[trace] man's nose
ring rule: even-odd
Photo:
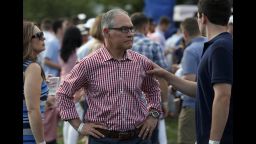
[[[129,30],[128,35],[129,37],[133,37],[135,33],[131,30]]]

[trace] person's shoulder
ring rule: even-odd
[[[51,40],[51,39],[55,38],[54,34],[50,33],[52,32],[47,31],[43,31],[44,34],[47,40]]]
[[[160,48],[160,44],[149,38],[146,38],[145,41],[147,41],[149,45]]]
[[[224,51],[224,50],[227,51],[232,52],[233,50],[233,41],[229,39],[221,38],[217,40],[216,40],[214,44],[213,45],[213,51],[219,50]]]
[[[151,34],[149,38],[153,40],[157,39],[159,36],[160,35],[156,32],[155,32]]]
[[[233,46],[233,41],[232,36],[228,33],[227,32],[223,33],[220,37],[219,35],[218,39],[215,40],[213,44],[214,46],[229,47]]]
[[[90,62],[92,61],[97,62],[97,60],[98,60],[100,56],[101,49],[102,48],[98,49],[90,53],[82,59],[81,58],[81,62],[85,63]]]
[[[127,51],[127,55],[128,54],[134,59],[138,59],[136,58],[140,57],[141,54],[136,51],[132,50],[133,49],[128,49]]]
[[[88,42],[86,43],[81,45],[78,49],[78,51],[81,51],[87,48]]]
[[[152,61],[150,59],[143,55],[137,52],[130,50],[128,50],[128,51],[130,55],[134,61],[141,62],[145,64],[152,63]]]
[[[150,46],[148,47],[153,47],[160,48],[160,45],[158,43],[147,37],[144,37],[141,41],[146,45]]]
[[[38,63],[34,62],[33,62],[29,64],[26,69],[25,73],[36,73],[40,74],[41,72],[41,67]]]
[[[131,50],[127,50],[127,51],[131,57],[135,60],[138,60],[146,58],[147,57],[135,51]]]
[[[211,45],[211,48],[210,53],[211,53],[213,57],[222,58],[227,58],[226,56],[231,56],[231,57],[227,57],[230,58],[232,57],[233,54],[233,41],[231,37],[227,36],[228,35],[220,37],[214,41]],[[221,55],[226,55],[224,56],[219,56]]]
[[[94,44],[96,40],[94,38],[92,39],[91,39],[87,42],[81,46],[82,48],[82,46],[85,47],[90,47],[90,45]]]
[[[194,42],[193,42],[188,46],[185,48],[184,52],[188,52],[195,53],[201,50],[203,50],[204,44],[206,41],[196,41]]]
[[[153,63],[150,59],[143,55],[131,50],[128,50],[128,53],[129,51],[131,57],[133,58],[133,62],[140,65],[145,71],[149,70],[153,68]]]
[[[227,45],[227,44],[230,45],[233,43],[233,40],[229,38],[220,38],[216,40],[214,44],[217,45],[224,45],[222,44]]]
[[[48,46],[51,47],[47,49],[49,50],[58,49],[60,45],[60,42],[55,38],[50,39],[48,42]]]
[[[88,43],[84,44],[77,49],[77,55],[78,55],[81,56],[79,55],[83,56],[88,50],[89,52],[88,44],[86,44]]]
[[[27,68],[32,66],[34,68],[39,68],[37,67],[41,68],[39,64],[39,63],[36,62],[31,60],[24,60],[23,62],[23,66],[27,67]]]
[[[159,43],[156,42],[148,37],[143,37],[141,40],[142,43],[143,41],[143,44],[150,46],[148,47],[152,47],[156,49],[157,49],[161,48]]]
[[[59,41],[57,40],[56,36],[53,35],[49,37],[51,38],[48,39],[49,44],[55,43]]]

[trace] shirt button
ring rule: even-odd
[[[122,77],[120,77],[119,80],[122,80]]]

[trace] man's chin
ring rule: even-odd
[[[132,45],[128,46],[127,45],[126,49],[131,49],[132,47]]]

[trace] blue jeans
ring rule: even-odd
[[[134,138],[129,140],[123,140],[121,141],[116,139],[108,138],[107,137],[98,139],[91,136],[89,136],[89,143],[87,144],[152,144],[150,139],[148,139],[142,140],[141,138],[137,137]]]

